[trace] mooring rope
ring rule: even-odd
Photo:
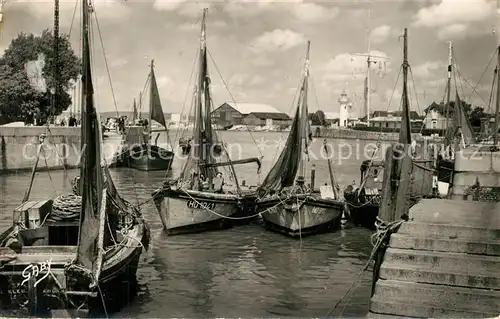
[[[223,218],[233,220],[240,220],[251,219],[261,215],[263,213],[267,212],[276,207],[280,205],[285,205],[285,201],[292,197],[287,197],[285,200],[281,199],[278,195],[278,198],[279,202],[271,207],[268,208],[262,211],[249,216],[238,217],[226,216],[220,214],[211,209],[208,208],[203,205],[186,190],[181,188],[182,191],[192,200],[198,205],[204,209],[217,216]],[[300,207],[303,203],[307,201],[307,198],[302,201],[298,207]],[[298,201],[298,197],[297,195],[297,199]]]
[[[375,257],[380,247],[385,240],[393,233],[398,230],[400,226],[405,220],[399,220],[388,223],[383,221],[377,216],[376,221],[377,232],[372,235],[371,239],[373,247],[372,251],[368,260],[360,270],[355,279],[343,295],[325,317],[326,318],[330,317],[337,308],[341,302],[345,299],[349,292],[361,282],[363,273],[369,266],[372,261]],[[342,314],[348,305],[348,304],[343,307]],[[376,237],[376,243],[373,242]],[[343,316],[341,314],[339,317]]]

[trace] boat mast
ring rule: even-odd
[[[447,146],[452,142],[448,140],[448,133],[449,127],[448,127],[450,108],[451,85],[452,69],[452,50],[453,46],[451,41],[449,41],[449,58],[447,78],[447,89],[446,87],[447,93],[446,103],[445,122],[445,146]]]
[[[52,109],[49,115],[49,120],[51,114],[55,114],[56,107],[58,104],[59,82],[59,0],[55,0],[54,11],[54,20],[53,41],[54,63],[54,79],[52,95]]]
[[[366,86],[367,93],[366,94],[366,108],[365,113],[366,111],[366,117],[367,125],[370,126],[370,122],[371,102],[371,62],[372,64],[371,57],[371,37],[370,28],[368,28],[368,48],[367,65]],[[371,16],[371,6],[369,6],[368,11],[368,18],[370,22]]]
[[[206,159],[206,155],[204,141],[204,134],[202,134],[203,126],[203,117],[202,98],[202,94],[204,87],[205,74],[204,73],[204,55],[206,48],[205,26],[206,20],[206,15],[208,10],[205,8],[203,11],[201,27],[200,38],[199,72],[198,74],[197,97],[195,111],[195,141],[194,154],[195,158],[198,158],[200,163],[205,163]],[[198,164],[198,174],[201,167]]]
[[[409,104],[408,91],[408,70],[409,66],[408,57],[408,47],[407,28],[405,28],[403,38],[404,42],[404,46],[403,73],[403,90],[402,94],[403,110],[402,109],[403,115],[402,124],[400,133],[399,142],[402,144],[411,144],[411,139],[410,116]]]
[[[153,75],[154,69],[154,59],[151,60],[150,69],[150,88],[149,86],[150,92],[149,106],[148,119],[148,131],[151,137],[151,126],[152,128],[151,119],[151,115],[153,108],[154,99],[153,98],[153,85],[152,81],[155,81],[154,74]],[[148,140],[148,144],[151,144],[150,139],[149,137]]]
[[[497,148],[498,146],[499,139],[498,132],[500,124],[500,71],[500,45],[499,45],[497,53],[498,53],[497,62],[496,72],[497,84],[496,105],[495,121],[494,130],[494,147]]]
[[[310,53],[310,41],[307,41],[306,56],[304,67],[304,79],[302,89],[303,90],[301,106],[300,122],[301,142],[302,146],[300,150],[301,156],[299,160],[299,178],[305,179],[305,175],[304,154],[307,150],[307,142],[308,136],[307,132],[308,116],[308,109],[307,105],[308,95],[308,79],[309,75]]]

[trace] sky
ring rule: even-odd
[[[500,0],[377,0],[311,1],[235,0],[200,2],[185,0],[94,0],[93,41],[94,84],[100,111],[131,111],[133,99],[138,97],[148,76],[150,59],[154,58],[156,75],[164,111],[176,113],[189,112],[194,82],[190,80],[199,44],[200,24],[203,8],[208,8],[207,23],[207,44],[210,55],[209,67],[214,103],[220,105],[225,102],[265,103],[290,114],[295,107],[294,100],[303,72],[307,40],[311,41],[309,107],[310,113],[320,109],[326,112],[339,112],[339,94],[345,90],[353,104],[352,115],[362,116],[363,83],[366,70],[366,54],[371,53],[377,63],[372,64],[372,110],[400,110],[402,76],[398,77],[403,57],[401,34],[408,27],[408,52],[411,69],[409,84],[412,109],[420,112],[433,101],[442,101],[445,91],[449,40],[453,43],[455,59],[459,73],[452,90],[457,88],[463,99],[475,105],[487,106],[490,96],[495,61],[493,56],[500,41]],[[0,38],[0,54],[20,32],[39,33],[53,24],[53,1],[39,0],[5,0]],[[60,32],[69,33],[75,51],[80,55],[81,27],[81,5],[76,6],[76,0],[60,0]]]

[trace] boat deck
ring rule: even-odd
[[[0,264],[12,266],[26,266],[35,263],[41,263],[49,261],[51,265],[63,265],[75,258],[77,246],[31,246],[29,247],[23,247],[21,252],[17,254],[9,248],[1,247],[0,250]]]
[[[415,317],[419,318],[440,317],[496,317],[500,312],[500,203],[452,200],[426,199],[418,203],[410,209],[410,221],[403,223],[398,232],[391,235],[389,246],[384,256],[374,294],[371,300],[369,318]]]

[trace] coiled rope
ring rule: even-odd
[[[341,302],[345,299],[348,294],[353,288],[358,286],[362,279],[363,273],[369,266],[372,261],[375,257],[379,249],[383,243],[387,241],[392,233],[396,232],[404,221],[405,220],[399,220],[391,222],[386,222],[377,217],[376,219],[375,226],[377,227],[377,231],[372,235],[371,240],[372,245],[374,246],[368,260],[365,264],[360,270],[355,279],[347,290],[325,317],[326,318],[330,317],[337,308]],[[342,317],[342,315],[346,309],[349,304],[349,302],[343,307],[341,314],[337,317]]]
[[[53,202],[52,211],[46,221],[55,222],[59,222],[63,221],[65,222],[78,220],[80,215],[82,200],[81,196],[73,194],[68,194],[64,195],[61,195],[55,198]]]

